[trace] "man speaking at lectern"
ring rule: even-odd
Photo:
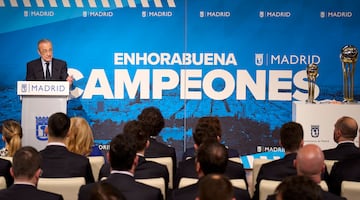
[[[26,78],[27,81],[67,81],[71,84],[73,81],[72,77],[68,75],[67,70],[67,62],[54,58],[53,57],[53,50],[51,41],[47,39],[41,39],[38,43],[38,51],[40,58],[31,61],[27,63],[27,67]]]

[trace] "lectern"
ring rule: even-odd
[[[23,131],[22,146],[33,146],[38,150],[42,150],[46,146],[48,138],[45,130],[49,116],[56,112],[60,112],[67,113],[67,102],[69,94],[69,82],[65,81],[17,81],[17,93],[20,97],[22,104],[21,123]]]

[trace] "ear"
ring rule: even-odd
[[[14,176],[14,174],[13,167],[10,168],[10,173],[13,178]]]
[[[300,148],[304,146],[304,140],[301,140],[300,144]]]
[[[195,163],[195,168],[197,173],[199,174],[201,170],[201,167],[199,162],[197,160]]]
[[[297,165],[297,160],[295,158],[293,161],[293,165],[296,169]]]
[[[35,175],[38,179],[41,175],[42,173],[42,170],[39,168],[36,172]]]
[[[47,125],[44,131],[48,136],[48,127]]]
[[[136,167],[138,164],[138,160],[139,158],[137,154],[134,159],[133,165]],[[135,168],[134,167],[134,169],[135,169]]]
[[[108,151],[106,154],[106,159],[110,164],[110,156]]]
[[[220,136],[216,136],[218,141],[221,142],[221,137]]]
[[[149,148],[150,145],[150,141],[148,139],[146,143],[145,149]]]
[[[197,150],[198,149],[198,145],[194,143],[194,149]]]

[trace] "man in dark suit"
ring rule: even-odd
[[[305,176],[311,179],[314,183],[319,184],[321,184],[320,183],[322,179],[322,174],[325,170],[324,155],[320,147],[314,144],[308,144],[299,149],[294,164],[296,168],[298,177],[299,176]],[[323,190],[321,188],[321,194],[320,192],[321,199],[332,200],[345,200],[345,198],[339,196]]]
[[[208,117],[202,117],[198,120],[198,124],[200,121],[200,123],[205,122],[214,127],[215,132],[220,143],[222,136],[222,130],[220,121],[218,117],[210,116],[206,116]],[[193,147],[189,147],[191,148],[187,148],[183,155],[183,160],[185,160],[195,156],[195,148]],[[235,157],[239,158],[240,156],[237,150],[226,147],[228,148],[228,152],[229,158],[233,158]]]
[[[137,119],[142,122],[143,126],[143,130],[149,134],[150,136],[150,144],[148,148],[146,149],[145,153],[145,157],[147,158],[166,157],[170,157],[172,158],[173,166],[173,174],[177,173],[176,172],[177,161],[175,148],[161,142],[157,141],[157,136],[159,135],[165,124],[165,121],[160,110],[158,108],[154,107],[148,107],[144,109],[143,109],[141,113],[138,115]]]
[[[46,130],[48,134],[48,143],[45,149],[40,152],[42,159],[41,167],[43,172],[41,177],[50,178],[56,178],[79,177],[84,177],[87,184],[95,181],[92,172],[90,163],[88,159],[84,156],[77,154],[68,151],[64,143],[66,137],[70,126],[70,120],[68,116],[63,113],[59,112],[51,115],[48,120],[48,126]]]
[[[154,200],[159,200],[163,199],[160,189],[155,188],[135,181],[134,174],[136,166],[138,162],[138,157],[136,154],[136,143],[133,138],[123,134],[118,134],[120,135],[115,136],[110,143],[110,149],[107,155],[111,166],[111,173],[107,179],[102,181],[108,183],[116,188],[124,195],[127,200],[137,200],[141,199]],[[79,193],[79,200],[90,200],[90,192],[96,184],[94,183],[81,186]]]
[[[202,180],[203,177],[209,174],[224,174],[228,161],[229,163],[227,150],[224,145],[220,144],[217,140],[213,140],[209,139],[204,142],[200,146],[197,151],[195,168],[198,175],[199,180],[197,183],[181,188],[173,190],[172,200],[182,200],[195,199],[197,196],[199,188],[199,184]],[[237,199],[245,200],[250,199],[250,197],[248,192],[249,191],[237,188],[233,188],[234,190],[234,197]]]
[[[13,183],[13,178],[10,173],[10,169],[12,165],[12,163],[10,161],[3,159],[0,158],[0,176],[4,176],[4,177],[6,181],[7,187],[10,187]]]
[[[61,195],[39,190],[36,187],[39,177],[41,173],[40,165],[41,159],[40,155],[35,148],[31,147],[23,147],[14,154],[13,159],[13,165],[11,169],[11,173],[15,180],[14,184],[8,188],[0,191],[0,199],[3,200],[9,199],[14,200],[32,199],[43,200],[62,200],[63,198]]]
[[[360,155],[358,154],[356,155],[351,157],[340,161],[334,164],[330,174],[329,179],[327,183],[329,187],[329,191],[335,194],[340,195],[341,191],[341,187],[342,181],[360,181],[360,173],[359,169],[360,163]]]
[[[38,42],[38,53],[40,56],[40,58],[31,61],[27,63],[26,81],[31,81],[46,80],[51,81],[68,81],[72,84],[72,78],[68,75],[66,62],[55,58],[53,58],[53,50],[51,40],[43,39]]]
[[[360,153],[359,148],[355,146],[354,141],[357,135],[358,127],[356,120],[352,118],[347,116],[343,116],[336,121],[334,129],[333,137],[334,141],[338,144],[336,148],[324,150],[325,159],[328,160],[341,160],[355,156]]]
[[[138,163],[135,169],[134,177],[137,179],[156,178],[160,177],[164,178],[165,186],[168,186],[169,178],[169,174],[166,166],[160,164],[152,161],[147,161],[144,156],[144,152],[146,152],[146,149],[149,145],[149,135],[143,131],[141,122],[133,120],[126,123],[124,127],[124,135],[133,138],[136,142],[137,147]],[[110,164],[106,163],[101,167],[99,175],[99,181],[103,177],[108,177],[110,174]]]
[[[196,151],[200,145],[207,140],[214,140],[219,142],[217,135],[217,128],[211,124],[208,120],[198,120],[197,124],[193,131],[193,138],[195,143],[194,147]],[[182,177],[194,178],[198,177],[195,166],[195,157],[182,161],[179,163],[174,183],[175,187],[173,188],[177,188]],[[246,174],[242,164],[234,162],[229,160],[225,170],[225,174],[231,179],[244,179],[246,183]]]
[[[259,189],[260,181],[264,179],[269,180],[275,180],[279,181],[284,179],[285,177],[290,176],[296,175],[296,169],[293,163],[296,157],[298,151],[303,145],[303,137],[304,135],[302,125],[298,123],[294,122],[288,122],[284,123],[280,129],[280,144],[285,150],[285,154],[284,158],[277,160],[272,161],[268,163],[262,165],[259,171],[258,175],[256,179],[255,188],[253,198],[253,200],[259,200]]]

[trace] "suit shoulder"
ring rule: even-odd
[[[66,63],[66,61],[60,59],[54,58],[53,57],[53,62],[64,63]]]

